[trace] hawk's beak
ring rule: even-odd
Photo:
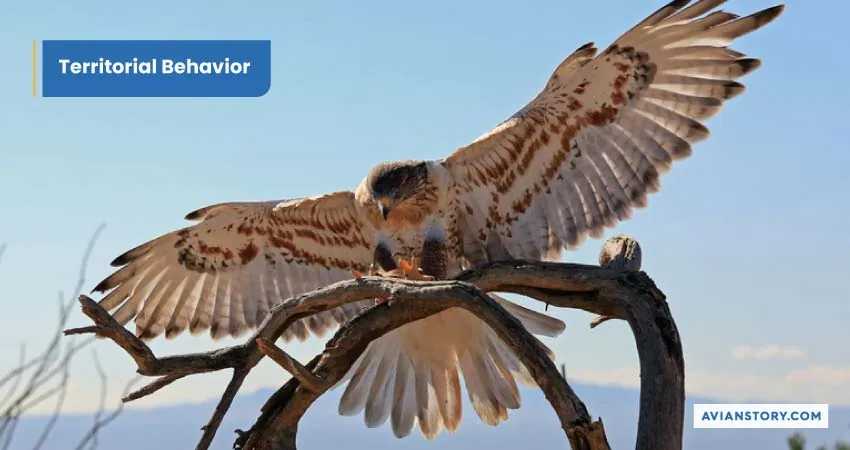
[[[391,209],[392,202],[390,198],[386,197],[381,197],[378,202],[379,209],[385,221]]]

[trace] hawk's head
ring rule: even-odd
[[[425,161],[396,161],[379,164],[370,171],[366,179],[367,192],[378,206],[385,220],[391,210],[401,203],[413,197],[429,183],[429,174]]]

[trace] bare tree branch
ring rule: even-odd
[[[40,360],[36,359],[26,361],[26,344],[21,344],[19,363],[17,367],[12,370],[0,379],[0,388],[10,381],[14,381],[10,387],[2,400],[0,400],[0,408],[7,403],[17,390],[23,379],[22,374],[31,367],[35,365]]]
[[[43,445],[56,423],[63,406],[67,392],[68,381],[70,376],[69,366],[70,358],[63,363],[63,374],[59,388],[59,396],[53,413],[47,425],[42,432],[33,448],[35,450],[40,449]],[[25,410],[29,409],[29,405],[21,409]],[[48,391],[50,396],[52,396],[52,392]],[[7,444],[11,442],[10,438]]]
[[[339,382],[371,342],[391,330],[450,308],[464,308],[489,325],[520,358],[554,409],[574,450],[610,449],[601,420],[593,422],[585,406],[572,390],[538,340],[486,293],[499,291],[522,294],[556,306],[580,309],[629,322],[636,339],[642,372],[641,408],[637,446],[638,450],[681,450],[683,421],[683,363],[679,336],[663,295],[645,273],[630,271],[627,267],[605,268],[596,266],[519,261],[510,261],[489,264],[464,273],[452,281],[425,282],[376,277],[367,277],[341,282],[291,298],[274,307],[254,334],[243,344],[204,353],[156,357],[149,347],[117,322],[93,300],[85,296],[79,298],[83,312],[95,323],[94,327],[67,330],[66,334],[93,333],[112,340],[133,358],[140,374],[160,377],[148,386],[126,397],[128,401],[148,395],[177,380],[195,374],[230,369],[234,372],[196,448],[207,449],[247,374],[267,354],[294,377],[269,398],[255,424],[247,431],[240,431],[235,447],[240,449],[295,450],[298,423],[311,404],[330,387]],[[369,298],[393,298],[394,302],[372,306],[341,327],[326,345],[324,352],[303,366],[273,344],[295,320],[351,302]]]
[[[608,239],[600,251],[598,259],[600,266],[614,270],[621,271],[638,271],[641,269],[642,257],[642,251],[638,242],[634,239],[628,236],[621,234]],[[593,319],[590,324],[591,329],[595,328],[601,324],[613,318],[613,317],[601,315]]]
[[[188,374],[177,374],[175,375],[167,375],[157,379],[153,382],[137,390],[123,396],[122,398],[122,402],[129,402],[144,397],[153,393],[177,380],[182,378]]]
[[[96,419],[94,424],[87,432],[74,450],[81,450],[88,445],[89,450],[97,450],[98,442],[96,437],[100,430],[116,419],[123,411],[124,407],[123,401],[118,404],[117,408],[105,417],[101,418],[103,409],[101,408],[96,415]],[[131,391],[133,386],[140,380],[140,377],[135,377],[126,384],[122,397],[126,396]]]
[[[681,450],[684,421],[684,363],[681,340],[664,295],[644,272],[627,272],[574,264],[514,262],[492,264],[463,274],[459,278],[469,281],[487,291],[511,292],[526,295],[559,307],[574,308],[627,321],[635,337],[640,363],[641,377],[640,414],[638,424],[637,449],[662,450]]]
[[[22,344],[19,363],[0,378],[0,388],[6,388],[0,404],[0,441],[3,449],[11,448],[18,422],[21,416],[31,411],[44,402],[52,399],[56,402],[50,417],[33,446],[34,450],[43,448],[60,417],[64,406],[71,376],[70,365],[72,360],[80,350],[92,342],[94,338],[88,338],[79,342],[72,340],[65,343],[61,342],[62,331],[66,326],[75,303],[86,282],[85,272],[95,243],[104,228],[102,223],[92,235],[82,256],[76,283],[73,290],[74,294],[68,301],[59,293],[59,320],[55,332],[41,353],[29,359],[26,358],[26,347]],[[102,398],[100,410],[96,414],[94,430],[100,429],[105,424],[117,417],[117,413],[110,416],[109,420],[99,418],[103,411],[103,398],[106,393],[106,377],[96,360],[95,365],[98,370],[102,384]],[[6,247],[3,243],[0,249],[0,258]]]
[[[60,340],[62,336],[61,330],[65,327],[74,304],[73,298],[79,295],[85,283],[85,275],[88,262],[95,243],[105,225],[101,224],[93,234],[88,243],[83,255],[74,292],[75,294],[70,301],[65,301],[60,292],[59,299],[59,321],[56,331],[43,353],[32,360],[21,365],[3,378],[2,383],[6,382],[9,378],[22,377],[26,370],[34,368],[23,391],[12,400],[10,404],[3,407],[2,418],[0,425],[0,436],[7,432],[10,422],[16,420],[17,415],[12,412],[21,410],[21,406],[43,385],[65,370],[64,365],[52,366],[58,360],[67,363],[70,359],[82,346],[67,345],[68,351],[64,357],[60,358]]]
[[[93,362],[100,381],[101,388],[99,406],[93,417],[93,421],[90,449],[96,449],[98,445],[98,432],[100,427],[98,425],[104,412],[107,394],[108,380],[95,351],[92,351]]]
[[[320,393],[330,387],[327,381],[316,377],[312,372],[270,341],[264,338],[258,338],[257,343],[261,352],[273,360],[291,375],[298,380],[301,385],[316,393]]]

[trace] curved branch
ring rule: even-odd
[[[539,341],[524,329],[519,321],[484,293],[494,291],[511,292],[528,296],[556,306],[581,309],[628,322],[634,333],[641,363],[641,408],[637,446],[639,450],[681,450],[684,404],[682,352],[678,334],[663,295],[645,273],[586,265],[521,261],[493,263],[465,272],[452,281],[425,282],[376,277],[366,277],[337,283],[287,300],[272,309],[254,334],[243,344],[210,352],[157,358],[149,347],[120,325],[94,301],[84,295],[79,298],[84,311],[96,326],[66,331],[69,335],[90,332],[111,339],[133,357],[141,374],[160,377],[148,386],[128,396],[126,401],[142,397],[188,375],[232,368],[233,375],[196,449],[207,449],[247,373],[265,356],[269,356],[294,376],[268,400],[254,426],[247,432],[238,431],[237,449],[295,449],[298,422],[313,402],[330,387],[338,383],[373,340],[398,327],[450,308],[464,308],[488,324],[521,359],[555,410],[574,450],[609,449],[601,421],[592,422],[586,408],[545,353]],[[393,302],[371,307],[344,325],[327,344],[323,353],[303,366],[273,344],[295,320],[367,298],[393,298]]]
[[[339,382],[372,341],[400,326],[429,316],[449,308],[461,308],[470,312],[489,325],[497,334],[520,358],[552,406],[575,449],[596,449],[609,447],[590,446],[588,442],[604,441],[604,430],[599,422],[591,427],[591,419],[585,406],[569,386],[552,360],[548,358],[542,344],[522,326],[519,321],[479,289],[469,284],[457,281],[428,283],[365,279],[361,282],[376,288],[372,296],[392,286],[394,301],[392,305],[382,304],[369,309],[343,326],[328,343],[324,353],[307,365],[313,375],[325,381],[318,391],[301,385],[297,378],[293,378],[270,399],[263,408],[263,412],[253,429],[241,436],[238,449],[295,449],[295,432],[300,419],[314,401],[329,388]]]
[[[637,450],[679,450],[682,446],[684,419],[684,362],[681,340],[664,295],[644,272],[620,271],[614,269],[574,264],[510,261],[490,264],[461,274],[458,278],[470,282],[487,291],[502,291],[525,295],[558,307],[581,309],[608,318],[614,318],[627,321],[634,335],[640,363],[641,376],[640,413],[638,425]]]

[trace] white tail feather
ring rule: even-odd
[[[396,329],[373,341],[340,383],[349,381],[338,406],[341,415],[355,415],[363,411],[367,427],[378,427],[390,418],[394,434],[398,437],[408,436],[417,423],[424,437],[431,439],[443,429],[453,432],[460,423],[462,411],[458,368],[462,374],[467,391],[474,410],[485,423],[496,425],[507,418],[507,410],[520,408],[521,400],[517,382],[533,385],[533,380],[522,363],[491,329],[469,312],[461,309],[451,309]],[[562,321],[515,304],[503,298],[494,296],[495,300],[518,319],[531,333],[555,337],[565,328]],[[548,354],[553,357],[552,351],[547,348]]]

